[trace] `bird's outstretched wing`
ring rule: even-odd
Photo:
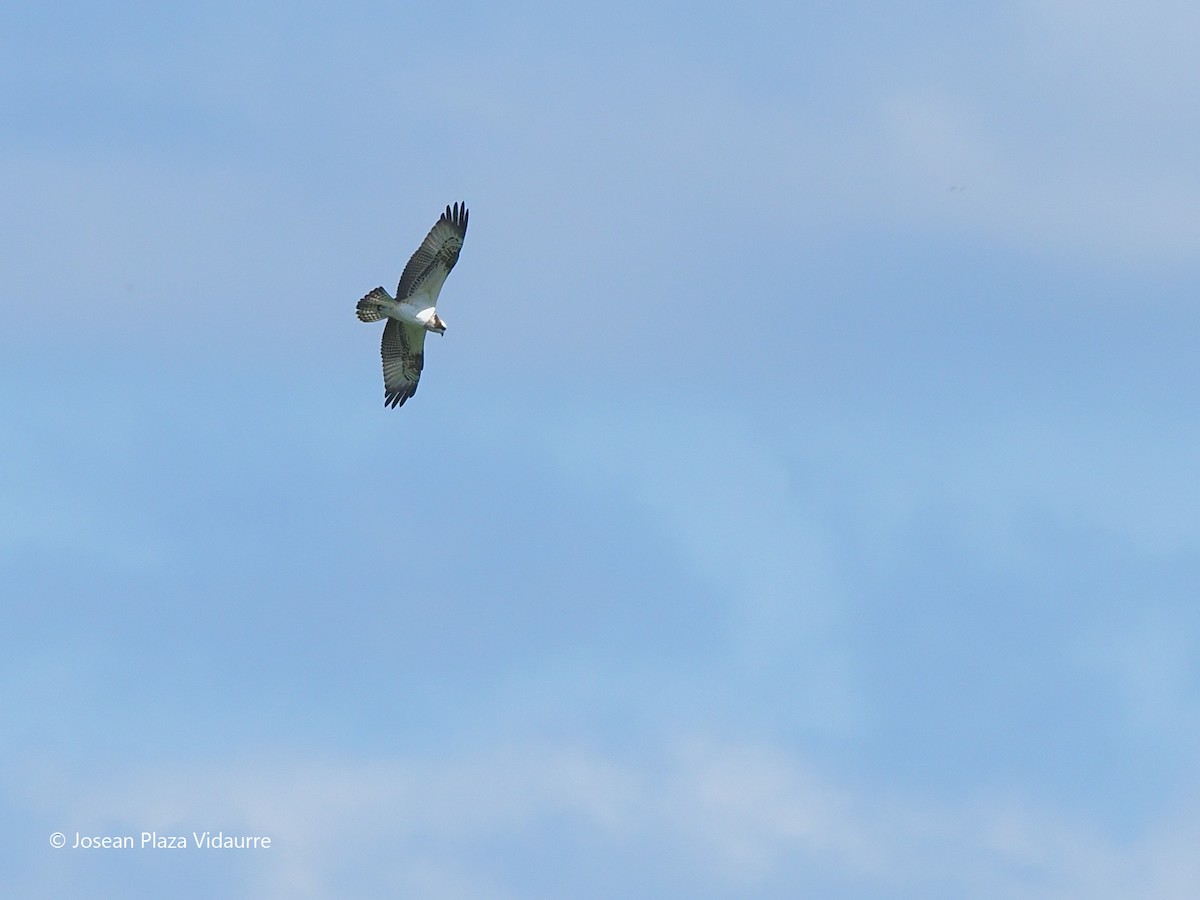
[[[419,292],[428,296],[431,301],[435,301],[447,276],[456,263],[464,241],[468,220],[468,213],[465,203],[455,203],[452,207],[448,206],[404,268],[397,290],[396,299],[403,300]]]
[[[385,392],[385,406],[398,407],[415,394],[423,366],[423,350],[426,332],[423,327],[402,323],[389,317],[383,332],[381,350]]]

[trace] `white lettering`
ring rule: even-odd
[[[258,848],[267,849],[271,847],[271,839],[267,836],[235,835],[227,835],[220,831],[213,833],[206,831],[202,833],[192,832],[194,844],[197,848],[220,849],[254,849]]]
[[[83,835],[76,831],[75,841],[72,845],[72,849],[130,849],[134,847],[132,835],[93,835]]]
[[[141,832],[141,846],[144,848],[149,847],[153,849],[186,849],[186,837],[178,835],[160,835],[156,832]]]

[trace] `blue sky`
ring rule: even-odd
[[[1195,106],[1200,14],[1188,3],[1025,2],[993,4],[536,4],[45,4],[0,12],[0,198],[7,213],[0,393],[0,716],[0,886],[7,897],[327,898],[1192,898],[1200,891],[1200,611],[1200,481],[1196,466],[1200,117]],[[352,304],[377,283],[389,287],[446,202],[469,204],[472,231],[441,300],[448,333],[430,341],[421,391],[401,411],[382,408],[377,329],[356,322]],[[271,850],[103,851],[50,847],[49,836],[208,832],[271,836]]]

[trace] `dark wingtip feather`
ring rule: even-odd
[[[406,401],[415,395],[417,386],[414,385],[407,389],[399,389],[392,391],[385,392],[384,406],[392,408],[402,407]]]
[[[465,202],[455,202],[452,206],[448,204],[444,212],[440,218],[444,220],[460,229],[460,233],[465,235],[468,219],[468,211]]]

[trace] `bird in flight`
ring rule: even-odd
[[[437,313],[436,303],[444,282],[457,261],[463,244],[468,222],[468,213],[465,203],[447,207],[404,268],[394,298],[382,287],[375,288],[357,302],[357,317],[365,323],[386,319],[381,347],[385,394],[384,404],[393,408],[401,406],[416,393],[422,369],[426,331],[444,334],[447,326]]]

